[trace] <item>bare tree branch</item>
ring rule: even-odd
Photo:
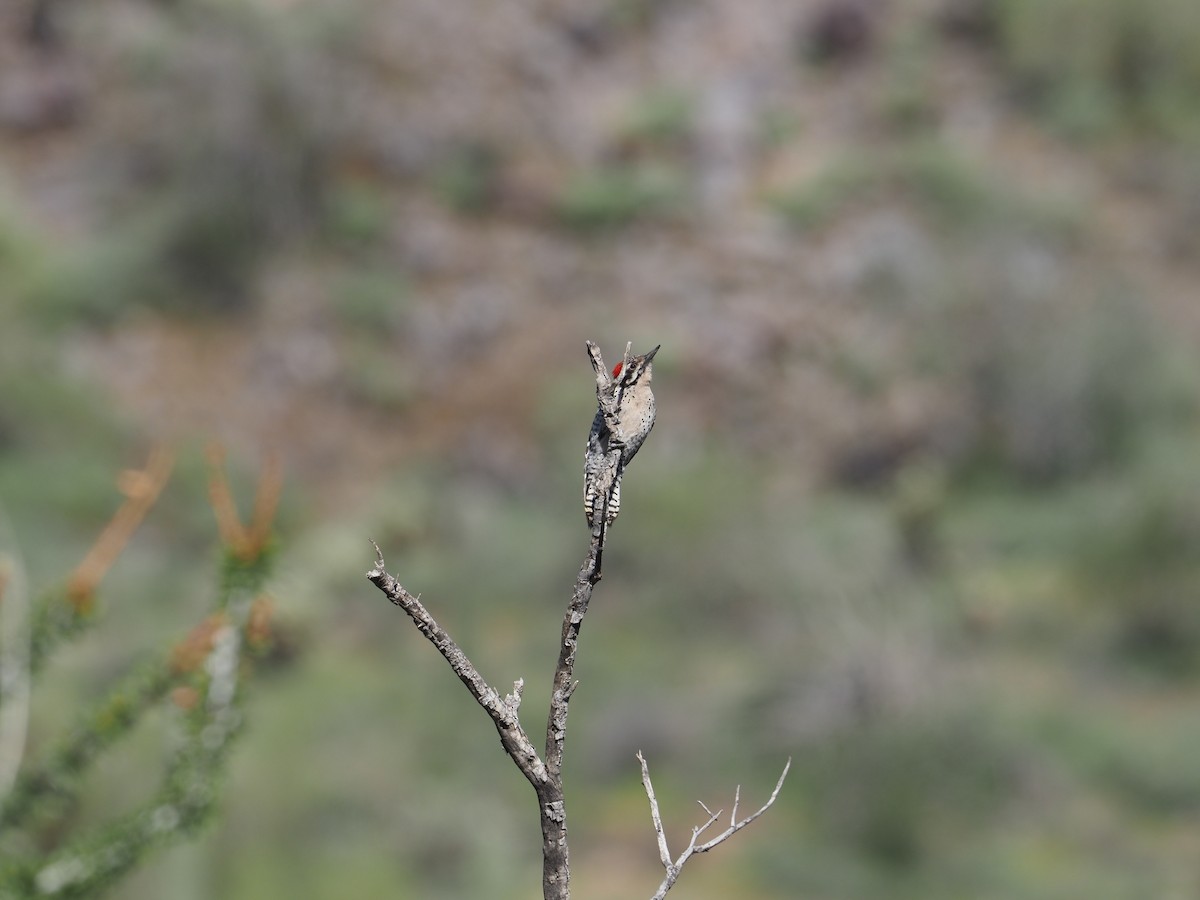
[[[600,522],[593,530],[589,551],[579,571],[571,599],[563,621],[559,656],[553,678],[546,734],[546,765],[551,789],[543,799],[543,850],[544,858],[543,887],[546,897],[568,896],[569,866],[562,773],[569,702],[578,683],[573,678],[579,635],[590,601],[594,585],[599,579],[599,566],[605,534],[604,524]],[[554,815],[547,818],[547,799],[550,803],[549,812]],[[551,893],[552,888],[563,893]]]
[[[660,810],[650,777],[647,762],[640,750],[636,755],[641,767],[642,782],[649,800],[661,860],[667,874],[651,900],[662,900],[677,880],[684,865],[694,854],[708,852],[735,834],[763,814],[775,801],[790,769],[791,761],[790,756],[773,791],[764,805],[754,813],[741,820],[737,820],[737,810],[740,800],[740,784],[735,792],[735,799],[729,827],[715,837],[702,844],[697,843],[705,832],[717,821],[723,810],[714,813],[700,800],[700,804],[709,817],[703,824],[693,827],[689,843],[677,859],[672,860],[663,828]]]
[[[405,611],[420,631],[431,641],[494,723],[505,750],[533,786],[538,796],[543,837],[543,889],[545,900],[566,900],[569,896],[569,864],[562,770],[569,702],[577,684],[573,676],[579,635],[594,586],[601,578],[600,565],[607,528],[602,515],[592,531],[588,553],[581,565],[563,623],[559,656],[553,678],[546,732],[545,761],[540,758],[517,718],[525,682],[518,678],[512,693],[503,697],[489,686],[464,653],[415,597],[386,572],[381,550],[375,542],[376,564],[366,575],[393,603]],[[595,374],[598,405],[607,419],[619,416],[620,397],[597,346],[589,340],[587,349]],[[622,365],[629,365],[632,344],[627,344]],[[620,451],[613,454],[612,467],[614,478]]]
[[[641,766],[642,776],[642,782],[650,803],[652,818],[657,839],[661,862],[669,872],[672,866],[672,862],[662,822],[659,808],[650,777],[646,760],[639,749],[636,755]]]
[[[737,800],[740,799],[740,784],[736,790],[734,811],[731,817],[730,827],[717,836],[706,843],[695,848],[695,852],[700,853],[707,852],[745,827],[763,814],[775,802],[790,769],[791,757],[789,757],[778,781],[767,801],[757,811],[743,819],[739,820],[736,817]]]
[[[569,862],[565,808],[561,775],[569,701],[576,685],[573,675],[579,633],[598,575],[597,566],[603,537],[598,528],[593,534],[589,551],[580,569],[563,625],[562,642],[553,682],[547,728],[546,761],[542,761],[517,716],[524,684],[520,678],[514,685],[513,693],[502,698],[486,681],[446,631],[433,618],[419,600],[387,573],[381,550],[372,540],[376,550],[376,565],[366,575],[393,604],[401,608],[441,654],[494,723],[506,752],[533,786],[538,795],[543,842],[543,889],[546,900],[565,900],[569,895]]]
[[[520,770],[535,788],[540,790],[548,781],[546,768],[519,722],[517,714],[517,704],[508,702],[490,686],[446,631],[438,624],[421,603],[418,597],[411,594],[386,571],[382,552],[375,542],[371,541],[376,551],[376,564],[366,576],[383,592],[390,602],[399,607],[410,617],[420,632],[434,645],[480,705],[493,720],[505,750]],[[514,694],[518,691],[514,684]]]
[[[588,552],[580,568],[563,622],[560,649],[553,679],[546,730],[545,758],[540,757],[517,718],[525,681],[517,679],[510,694],[502,696],[489,685],[460,648],[415,597],[386,572],[383,555],[375,541],[376,564],[366,575],[394,604],[402,609],[445,659],[493,722],[506,752],[536,790],[543,838],[543,895],[546,900],[568,900],[570,874],[562,770],[570,699],[578,683],[573,676],[579,636],[595,584],[601,580],[601,560],[605,543],[608,517],[601,512],[593,524]],[[672,863],[645,758],[639,752],[645,789],[649,797],[661,858],[668,875],[655,898],[661,898],[676,880],[683,865],[695,852],[706,852],[758,817],[774,802],[788,770],[787,766],[766,806],[740,822],[735,815],[740,794],[739,786],[729,829],[703,845],[697,842],[722,813],[707,810],[709,821],[693,830],[690,842],[679,859]],[[612,431],[618,431],[623,396],[595,344],[589,341],[586,347],[595,373],[598,408]],[[601,492],[608,497],[621,456],[617,448],[608,462],[609,488]],[[632,344],[626,345],[621,369],[630,367]]]
[[[572,680],[580,629],[588,608],[593,587],[596,579],[603,538],[598,529],[593,535],[589,552],[579,571],[571,600],[564,618],[559,656],[553,680],[546,740],[546,764],[553,777],[561,777],[569,699],[578,683]]]

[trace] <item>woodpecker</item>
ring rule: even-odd
[[[588,523],[594,528],[598,523],[611,524],[619,514],[621,479],[625,469],[641,447],[655,423],[655,401],[651,388],[653,359],[660,345],[643,355],[625,358],[613,368],[610,382],[604,389],[612,399],[610,417],[605,417],[605,402],[601,399],[589,434],[585,454],[584,510]],[[603,370],[598,369],[598,378],[603,381]]]

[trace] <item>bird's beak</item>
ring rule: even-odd
[[[651,361],[660,348],[662,344],[657,345],[645,355],[645,360],[647,363]]]

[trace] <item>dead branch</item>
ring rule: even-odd
[[[573,678],[579,635],[595,584],[600,580],[600,562],[607,529],[602,520],[592,531],[589,549],[580,568],[563,621],[560,650],[553,679],[546,731],[545,760],[540,757],[517,718],[525,681],[518,678],[511,693],[503,697],[489,685],[460,648],[415,597],[387,572],[381,550],[375,542],[376,564],[366,575],[393,604],[401,608],[436,648],[492,720],[500,736],[502,746],[537,792],[543,841],[543,893],[545,900],[567,900],[569,896],[569,861],[562,770],[569,702],[577,684]],[[586,345],[596,377],[597,399],[606,417],[619,415],[620,398],[597,346],[589,341]],[[628,365],[632,345],[627,345],[623,364]]]
[[[767,802],[755,812],[741,820],[737,818],[740,799],[740,784],[736,789],[729,827],[708,841],[699,844],[700,839],[722,814],[723,810],[712,812],[703,802],[699,803],[709,817],[703,824],[693,827],[691,837],[687,846],[676,859],[672,860],[665,835],[659,807],[650,777],[647,762],[640,750],[636,755],[641,767],[642,782],[648,798],[661,861],[667,873],[652,900],[662,900],[677,880],[683,867],[694,854],[708,852],[761,816],[775,801],[790,769],[791,761],[790,756]]]
[[[376,564],[366,576],[383,592],[390,602],[399,607],[410,617],[417,628],[435,647],[479,704],[492,719],[500,736],[503,747],[532,785],[538,789],[547,782],[546,768],[519,722],[517,714],[518,703],[503,697],[490,686],[464,653],[421,603],[419,597],[411,594],[385,570],[385,562],[379,546],[371,540],[376,552]],[[514,695],[520,693],[514,684]]]
[[[505,751],[536,791],[543,839],[543,895],[546,900],[568,900],[570,874],[562,770],[570,699],[578,684],[573,675],[581,627],[596,583],[601,579],[600,563],[606,538],[606,516],[601,514],[593,526],[588,551],[579,571],[563,621],[559,654],[553,678],[546,730],[545,757],[540,757],[518,719],[524,685],[523,679],[516,679],[511,693],[503,696],[490,686],[449,634],[434,619],[420,601],[386,571],[383,555],[375,541],[376,564],[366,575],[394,605],[400,607],[439,652],[493,722]],[[656,897],[662,897],[675,881],[682,866],[691,855],[711,849],[762,814],[774,801],[783,782],[783,776],[765,807],[742,821],[736,820],[736,804],[729,829],[706,843],[698,844],[701,836],[721,813],[711,814],[707,824],[694,830],[689,846],[675,863],[670,859],[657,804],[645,762],[640,753],[644,784],[650,799],[661,856],[668,876]],[[589,341],[586,348],[595,373],[598,408],[616,431],[623,398],[596,345]],[[622,367],[630,366],[631,343],[625,349]],[[614,478],[620,454],[615,452],[611,465]]]
[[[408,592],[386,570],[382,554],[376,543],[376,566],[366,575],[393,604],[400,607],[441,654],[494,723],[505,751],[534,788],[539,800],[539,814],[543,840],[543,893],[545,900],[566,900],[569,896],[569,862],[565,808],[561,773],[569,701],[576,684],[572,679],[579,631],[590,600],[601,538],[596,534],[580,570],[563,625],[562,645],[554,677],[547,728],[546,761],[542,760],[517,718],[525,681],[518,679],[514,684],[512,693],[503,697],[491,687],[450,636],[433,618],[417,597]]]

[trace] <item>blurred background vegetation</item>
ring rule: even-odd
[[[1197,477],[1200,244],[1200,6],[1191,0],[588,0],[468,6],[432,0],[97,0],[13,0],[0,8],[0,501],[34,586],[61,584],[119,502],[113,478],[159,440],[177,449],[176,475],[99,594],[99,622],[49,663],[35,693],[28,754],[36,760],[84,707],[185,631],[211,606],[214,528],[205,495],[203,443],[227,446],[241,497],[264,452],[280,452],[286,472],[271,593],[286,645],[250,695],[215,823],[194,842],[162,852],[110,894],[130,898],[529,897],[537,890],[539,838],[532,794],[443,662],[363,578],[377,538],[391,567],[457,637],[494,685],[526,677],[525,724],[537,732],[570,583],[584,551],[579,457],[595,403],[582,343],[664,345],[655,370],[660,422],[631,473],[584,640],[566,765],[576,896],[590,900],[649,895],[661,876],[633,752],[645,750],[676,842],[696,819],[695,798],[723,806],[739,781],[750,803],[767,793],[787,755],[796,760],[780,801],[758,825],[682,876],[679,898],[946,898],[1187,897],[1200,895],[1200,481]],[[168,750],[153,717],[101,762],[67,824],[107,822],[138,803]],[[42,851],[66,838],[50,830],[35,837]]]

